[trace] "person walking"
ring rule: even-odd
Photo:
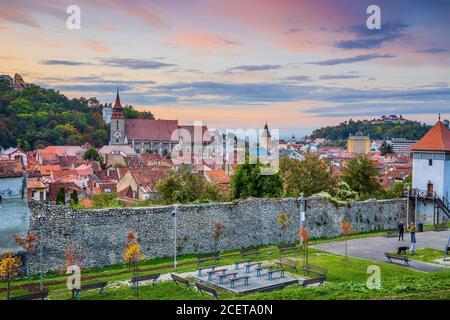
[[[416,226],[414,222],[411,222],[410,225],[409,230],[411,239],[410,254],[414,254],[415,252],[416,234],[415,236],[416,230]]]
[[[398,241],[404,241],[404,220],[403,219],[399,221],[401,222],[397,225],[398,233]]]

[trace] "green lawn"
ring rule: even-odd
[[[450,270],[428,273],[420,272],[396,265],[353,258],[346,259],[342,256],[327,253],[310,248],[310,262],[328,269],[326,286],[310,288],[304,288],[297,286],[291,286],[282,290],[267,293],[239,294],[231,294],[219,289],[219,298],[224,299],[313,299],[404,299],[450,299]],[[97,291],[82,292],[81,300],[119,300],[136,299],[133,295],[133,291],[128,285],[117,283],[131,278],[127,265],[116,265],[108,267],[83,271],[83,284],[100,281],[114,282],[114,287],[108,287],[104,296],[99,295]],[[140,299],[151,300],[180,299],[184,300],[199,299],[210,299],[209,296],[198,295],[183,288],[171,285],[170,281],[159,282],[156,286],[147,285],[140,287]],[[71,295],[65,284],[67,275],[53,273],[46,275],[46,286],[50,291],[49,299],[57,300],[71,299]],[[141,275],[155,273],[168,273],[173,272],[171,257],[142,262],[140,266]],[[29,288],[34,291],[38,289],[38,276],[28,279],[14,280],[12,295],[26,294]],[[381,273],[381,286],[379,290],[367,289],[366,282],[369,276],[367,268],[374,265],[379,266]],[[196,261],[197,257],[189,255],[179,257],[177,272],[193,271],[197,268]],[[442,251],[428,249],[419,250],[413,258],[429,262],[437,257],[442,257]],[[258,260],[277,260],[280,256],[275,246],[261,247],[262,253]],[[231,251],[222,254],[220,265],[228,265],[241,258],[237,251]],[[287,256],[298,261],[298,270],[301,270],[302,256],[297,252]],[[369,233],[353,237],[373,236],[379,233]],[[5,299],[6,294],[3,290],[0,294],[0,299]],[[301,271],[292,275],[305,277]],[[1,281],[0,288],[6,288],[6,283]],[[339,238],[325,240],[338,242]]]

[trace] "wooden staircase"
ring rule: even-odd
[[[445,223],[450,219],[450,202],[444,197],[439,197],[436,192],[431,192],[423,190],[413,189],[409,190],[405,190],[403,195],[411,200],[415,200],[416,199],[421,200],[425,204],[430,201],[434,203],[434,214],[433,221],[434,225]]]

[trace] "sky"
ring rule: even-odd
[[[26,81],[59,90],[69,97],[97,97],[101,103],[113,102],[117,87],[120,91],[122,103],[151,111],[160,119],[178,119],[182,122],[202,121],[212,128],[261,128],[267,121],[270,128],[281,129],[281,135],[304,135],[319,127],[336,124],[347,119],[369,119],[389,114],[401,114],[407,118],[434,124],[439,114],[450,119],[450,1],[446,0],[313,0],[142,0],[79,0],[42,0],[38,1],[0,0],[0,74],[22,73]],[[366,25],[368,5],[378,5],[381,10],[381,30],[370,30]],[[71,4],[80,7],[81,28],[70,30],[65,24],[70,15],[66,11]]]

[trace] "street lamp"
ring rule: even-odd
[[[177,265],[177,259],[176,261],[177,255],[177,217],[178,205],[175,204],[173,209],[171,215],[174,219],[174,269],[176,269]]]
[[[304,193],[300,193],[300,198],[299,196],[298,200],[300,204],[300,229],[301,227],[302,229],[303,223],[305,220],[305,204]]]
[[[45,212],[40,211],[37,217],[40,225],[39,233],[39,254],[40,274],[40,290],[43,291],[44,287],[43,281],[44,277],[43,270],[43,226],[46,216]]]

